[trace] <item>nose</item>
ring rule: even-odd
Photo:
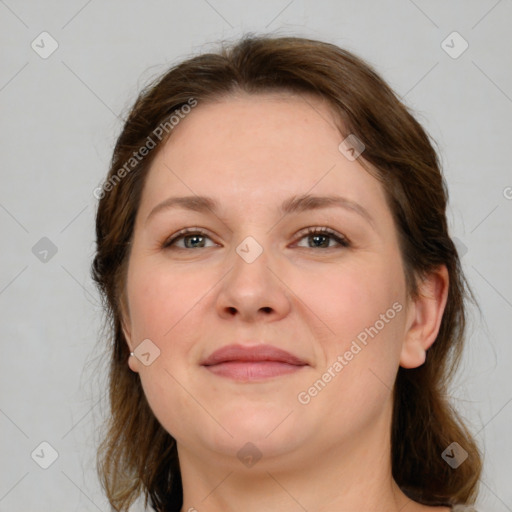
[[[216,299],[216,307],[219,315],[225,318],[238,317],[240,321],[253,322],[258,320],[275,321],[286,316],[290,309],[290,293],[286,283],[284,262],[278,258],[274,257],[251,237],[247,237],[246,242],[241,243],[234,252],[231,267],[222,281]]]

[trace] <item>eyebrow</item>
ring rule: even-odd
[[[368,211],[361,205],[353,201],[343,197],[334,195],[322,196],[317,196],[308,194],[304,194],[299,196],[293,196],[284,201],[279,208],[281,214],[285,214],[298,213],[306,211],[332,207],[340,207],[358,214],[370,223],[375,228],[374,220]],[[178,208],[199,212],[203,212],[210,211],[214,213],[219,211],[220,207],[220,203],[212,197],[193,195],[195,196],[170,197],[165,200],[154,207],[146,218],[146,223],[156,214],[169,209]]]

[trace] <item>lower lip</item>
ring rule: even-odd
[[[293,373],[304,367],[276,361],[256,361],[252,362],[246,361],[230,361],[209,366],[205,366],[209,371],[217,375],[240,381],[251,381],[264,379]]]

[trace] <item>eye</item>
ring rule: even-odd
[[[204,242],[205,238],[210,238],[205,231],[197,228],[187,228],[180,231],[169,239],[164,242],[162,246],[164,248],[168,248],[174,246],[179,249],[203,248],[205,247]],[[184,241],[185,246],[179,246],[175,243],[182,240]]]
[[[211,239],[205,231],[197,228],[187,228],[178,232],[162,244],[162,248],[169,248],[173,246],[178,249],[183,249],[206,248],[205,243],[205,239]],[[329,228],[315,228],[309,228],[304,232],[299,233],[301,239],[307,238],[313,241],[314,244],[305,248],[325,248],[329,249],[337,247],[329,244],[332,240],[341,247],[350,247],[350,243],[347,238]],[[176,245],[180,240],[184,240],[184,246]]]
[[[302,231],[302,237],[312,241],[313,245],[306,247],[307,248],[334,248],[337,246],[329,246],[330,241],[335,241],[339,246],[346,247],[350,247],[351,244],[347,238],[329,228],[317,228],[308,228],[305,233]]]

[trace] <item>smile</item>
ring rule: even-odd
[[[295,373],[308,364],[298,357],[276,347],[266,344],[260,344],[255,346],[233,345],[226,346],[212,353],[202,364],[207,370],[216,375],[239,381],[255,381]]]

